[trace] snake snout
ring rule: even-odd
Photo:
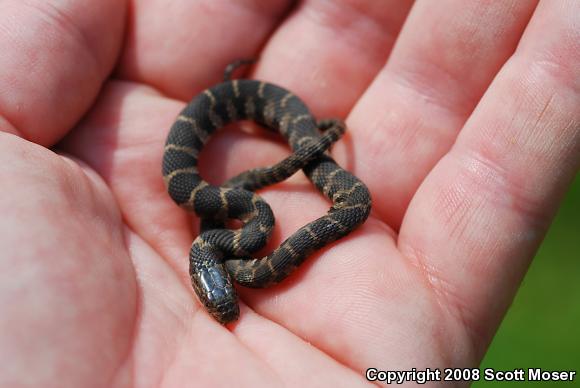
[[[222,264],[217,264],[207,267],[197,268],[191,272],[191,278],[193,287],[198,297],[209,313],[222,324],[225,324],[236,320],[239,316],[239,308],[237,296],[230,277]]]

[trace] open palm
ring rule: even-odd
[[[415,5],[400,0],[301,1],[160,1],[34,1],[4,0],[0,6],[0,131],[0,156],[0,386],[86,387],[121,386],[345,386],[372,385],[364,378],[367,368],[390,370],[478,366],[554,214],[560,198],[580,165],[580,2],[417,1]],[[220,80],[224,66],[236,58],[261,57],[251,77],[282,85],[304,99],[317,117],[345,117],[350,132],[332,150],[338,162],[367,183],[373,196],[373,214],[355,233],[314,255],[282,284],[266,290],[239,289],[242,301],[240,320],[223,328],[200,307],[189,284],[187,255],[198,223],[173,203],[165,191],[160,170],[163,143],[176,114],[191,97]],[[219,133],[203,153],[201,173],[214,184],[251,167],[273,164],[290,153],[281,139],[252,127],[242,132],[238,126]],[[325,213],[330,205],[300,173],[291,180],[259,192],[272,206],[278,220],[271,248],[308,221]]]

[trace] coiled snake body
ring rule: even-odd
[[[344,132],[344,125],[338,120],[324,120],[317,123],[304,103],[290,92],[273,84],[252,80],[229,80],[229,74],[239,63],[226,70],[225,81],[199,94],[184,108],[171,128],[166,143],[163,158],[163,176],[170,196],[180,206],[195,213],[202,219],[200,235],[193,242],[190,252],[190,274],[194,290],[205,307],[222,325],[239,317],[239,308],[232,278],[240,284],[249,287],[265,287],[282,281],[314,251],[346,235],[366,220],[371,208],[371,198],[367,188],[360,180],[342,168],[325,152]],[[221,186],[215,186],[206,182],[198,172],[198,155],[212,134],[226,124],[238,120],[253,120],[269,129],[279,132],[288,142],[294,154],[274,166],[249,170],[231,179]],[[265,245],[274,225],[274,217],[268,204],[252,191],[283,180],[302,168],[309,180],[334,203],[327,214],[311,222],[298,230],[265,258],[251,258],[251,254]],[[242,221],[242,227],[236,230],[226,229],[225,222],[228,218]]]

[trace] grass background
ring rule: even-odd
[[[522,285],[491,346],[480,368],[492,368],[499,370],[538,368],[553,370],[577,370],[575,381],[566,383],[527,382],[475,382],[473,388],[495,386],[509,387],[513,386],[522,387],[532,386],[537,387],[562,385],[580,387],[580,317],[580,173],[568,192],[552,225],[524,280]]]

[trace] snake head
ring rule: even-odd
[[[233,286],[230,275],[227,272],[222,264],[216,263],[212,263],[208,266],[193,266],[189,269],[193,287],[199,299],[206,309],[216,320],[222,324],[226,324],[236,320],[239,316],[239,308],[237,295]]]

